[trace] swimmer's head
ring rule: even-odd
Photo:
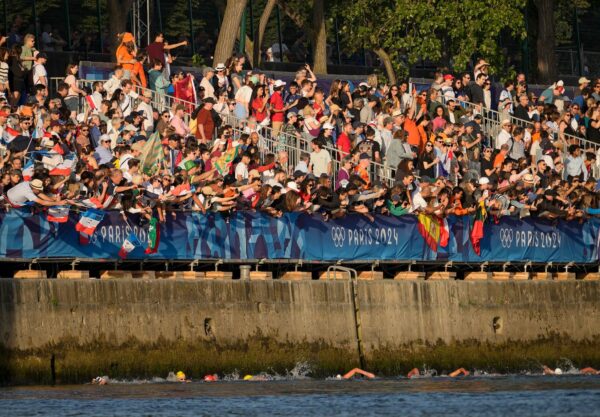
[[[560,368],[556,368],[554,372],[557,375],[562,375],[563,373],[563,372]]]
[[[205,376],[204,377],[204,381],[207,382],[214,382],[218,380],[218,376],[216,374],[212,375],[210,374]]]
[[[251,375],[245,375],[243,379],[245,381],[252,380],[253,376]]]
[[[336,379],[341,380],[342,378],[343,377],[339,374],[338,373],[335,377]]]
[[[184,372],[180,371],[179,370],[176,374],[177,379],[180,380],[185,380],[186,378],[186,376]]]

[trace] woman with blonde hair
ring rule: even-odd
[[[319,134],[321,129],[321,125],[319,121],[315,117],[315,111],[310,105],[306,105],[303,110],[304,122],[304,133],[308,140],[315,139]]]

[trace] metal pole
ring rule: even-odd
[[[38,28],[37,19],[37,15],[36,0],[33,0],[32,5],[32,12],[34,24],[34,32],[35,38],[39,45]]]
[[[240,28],[239,43],[239,54],[244,55],[245,53],[246,28],[247,20],[247,11],[245,8],[242,16]]]
[[[527,3],[525,7],[524,13],[525,15],[524,19],[525,23],[526,33],[527,34],[524,40],[523,51],[523,56],[522,63],[523,67],[522,70],[525,75],[527,80],[529,80],[530,57],[529,44],[529,21],[528,23],[529,15],[529,3]]]
[[[193,17],[192,4],[192,0],[188,0],[189,16],[189,27],[191,40],[190,45],[191,43],[191,51],[192,55],[195,55],[195,45],[194,36]]]
[[[575,5],[574,12],[575,24],[576,40],[577,44],[578,64],[578,71],[580,76],[583,75],[583,53],[580,36],[580,31],[578,15],[577,11],[578,11],[577,7]]]
[[[163,32],[162,15],[161,9],[161,5],[160,0],[156,0],[157,13],[159,29],[159,32]]]
[[[341,65],[340,43],[339,38],[339,31],[338,22],[338,18],[336,15],[335,20],[335,33],[336,47],[337,51],[338,65]]]
[[[8,0],[4,0],[3,2],[4,20],[4,27],[5,33],[7,36],[8,32],[8,28],[7,3]]]
[[[276,18],[277,24],[278,40],[279,48],[280,62],[284,63],[283,62],[284,60],[283,57],[283,50],[282,45],[283,47],[282,38],[281,20],[280,15],[280,8],[279,4],[277,4],[276,9]]]
[[[69,49],[71,49],[72,43],[71,33],[70,22],[70,17],[69,0],[64,0],[65,18],[66,26],[67,38],[67,42]]]
[[[150,30],[151,25],[150,20],[150,0],[147,0],[146,3],[146,40],[147,38],[146,46],[150,44],[151,37]]]
[[[102,53],[104,49],[103,46],[103,36],[102,32],[101,15],[101,11],[100,0],[96,0],[96,4],[97,22],[97,28],[99,39],[100,53]]]

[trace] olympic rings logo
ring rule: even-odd
[[[502,228],[504,229],[500,229],[500,238],[501,246],[504,248],[509,248],[512,246],[513,236],[513,231],[512,229],[508,229]]]
[[[331,230],[331,235],[334,245],[334,247],[341,247],[344,245],[345,237],[345,229],[342,227],[332,227]]]

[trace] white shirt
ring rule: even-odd
[[[249,103],[252,95],[252,88],[246,85],[240,88],[235,95],[235,100],[239,102],[248,103]]]
[[[204,87],[204,96],[205,98],[212,97],[210,98],[215,98],[214,93],[214,88],[209,80],[205,77],[201,80],[200,85],[200,87]]]
[[[48,83],[47,72],[43,64],[35,64],[33,68],[33,81],[34,85],[41,84],[43,84],[47,86]],[[41,77],[45,77],[45,81],[41,83]]]
[[[237,179],[241,177],[241,180],[247,180],[248,178],[248,171],[247,166],[244,162],[240,162],[236,165],[235,172],[235,178]]]
[[[153,130],[154,125],[153,118],[153,109],[150,103],[140,102],[137,108],[137,112],[143,114],[145,118],[143,121],[143,130],[148,132]]]
[[[511,134],[502,128],[500,132],[498,135],[496,140],[495,149],[500,149],[502,145],[507,143],[509,142],[511,138]]]
[[[30,182],[21,182],[10,189],[7,193],[7,197],[10,202],[15,205],[19,206],[24,204],[30,201],[34,201],[38,198],[33,191],[30,186]]]
[[[322,148],[319,152],[314,152],[310,153],[310,162],[313,167],[313,175],[319,177],[322,173],[329,175],[328,166],[331,161],[331,157],[328,151]]]
[[[116,89],[121,87],[121,80],[112,75],[110,79],[106,82],[104,83],[104,87],[108,97],[111,97]]]
[[[130,91],[128,95],[127,93],[124,98],[122,104],[121,102],[120,107],[123,113],[123,117],[126,117],[130,115],[130,114],[133,110],[134,100],[138,98],[139,96],[140,95],[132,91]]]

